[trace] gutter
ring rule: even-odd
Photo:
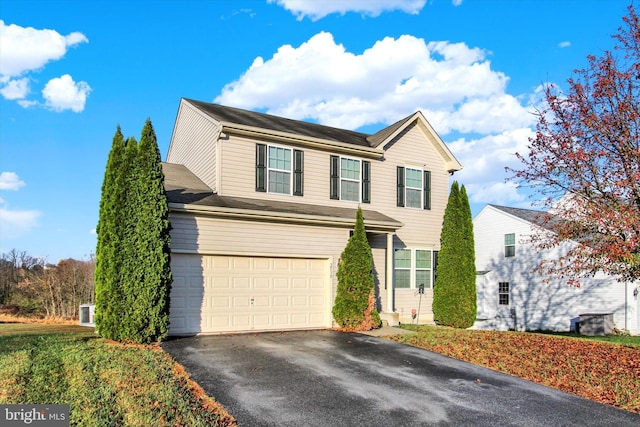
[[[191,204],[169,203],[170,212],[181,213],[190,213],[205,216],[237,219],[241,220],[270,222],[293,223],[307,225],[352,228],[355,224],[355,219],[323,216],[291,213],[222,207],[204,206]],[[393,232],[405,225],[399,222],[375,221],[365,219],[365,227],[367,231],[376,231]]]

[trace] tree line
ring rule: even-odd
[[[95,258],[91,256],[85,260],[77,260],[72,258],[61,260],[56,264],[47,263],[45,259],[31,256],[27,252],[14,249],[8,252],[0,254],[0,305],[5,313],[19,316],[56,318],[68,320],[77,319],[80,304],[94,302],[95,298],[94,272],[95,268]]]

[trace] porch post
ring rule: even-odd
[[[385,281],[387,294],[386,303],[386,312],[391,313],[394,311],[394,305],[393,274],[394,252],[393,247],[394,233],[387,233],[386,252],[386,270]]]

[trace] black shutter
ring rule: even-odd
[[[263,144],[256,144],[256,191],[261,192],[266,192],[266,158],[267,146]]]
[[[397,207],[404,207],[405,185],[405,168],[398,165],[397,170]]]
[[[303,151],[299,150],[294,150],[293,153],[294,164],[293,177],[293,195],[298,196],[303,196],[303,167],[304,169]]]
[[[424,200],[423,207],[424,209],[429,210],[431,209],[431,175],[430,171],[424,171],[424,176],[423,183],[424,187],[423,202]]]
[[[339,199],[339,186],[340,182],[339,169],[339,156],[330,156],[330,199]]]
[[[362,203],[371,203],[371,165],[369,161],[362,161]]]

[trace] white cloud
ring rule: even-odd
[[[80,112],[84,110],[86,99],[91,90],[90,86],[86,82],[82,81],[76,83],[68,73],[58,78],[51,79],[44,88],[42,92],[47,107],[55,111],[63,111],[69,109],[75,112]]]
[[[562,48],[566,48],[571,46],[571,43],[568,41],[563,41],[558,44],[558,47]]]
[[[20,179],[16,173],[12,172],[0,172],[0,190],[13,190],[15,191],[22,187],[26,185],[25,182]]]
[[[4,207],[0,209],[0,236],[5,239],[17,237],[30,230],[37,225],[37,221],[41,214],[39,211],[31,210],[10,210]],[[2,172],[0,175],[0,190],[11,190],[16,191],[26,185],[15,172]],[[0,204],[5,205],[6,201],[0,197]]]
[[[308,16],[312,21],[316,21],[330,14],[337,13],[343,15],[349,12],[360,13],[367,16],[375,17],[385,12],[398,10],[410,14],[418,14],[425,4],[427,0],[333,0],[329,1],[309,0],[268,0],[269,3],[275,3],[294,14],[299,21]],[[462,0],[453,0],[454,5],[455,3]]]
[[[17,79],[9,80],[6,85],[0,89],[0,94],[6,99],[10,100],[23,99],[28,95],[29,91],[29,78],[23,78],[21,79]]]
[[[81,43],[85,43],[89,40],[82,33],[74,32],[64,36],[54,30],[46,29],[41,30],[30,27],[21,27],[15,24],[5,25],[4,21],[0,20],[0,43],[2,47],[0,51],[0,76],[3,78],[19,76],[25,72],[39,69],[50,61],[62,58],[69,48]]]
[[[330,33],[321,32],[299,46],[282,45],[270,59],[256,58],[251,66],[238,80],[226,85],[214,102],[250,109],[266,109],[270,113],[297,119],[312,119],[324,124],[341,127],[354,128],[377,123],[391,123],[420,109],[424,110],[429,120],[442,133],[457,130],[466,132],[485,131],[490,128],[501,130],[505,127],[494,118],[500,111],[509,110],[509,121],[525,122],[529,119],[522,108],[513,108],[518,104],[516,99],[504,93],[509,79],[502,73],[492,70],[485,51],[470,47],[463,43],[429,42],[406,34],[396,39],[389,37],[380,40],[360,54],[348,52],[344,46],[336,43]],[[490,106],[495,115],[480,122],[476,116]]]
[[[96,228],[94,228],[90,230],[89,233],[89,234],[94,235],[98,234],[97,233]]]
[[[29,231],[38,225],[38,220],[42,213],[32,210],[11,210],[0,208],[0,234],[4,238],[15,238],[20,236]]]
[[[454,177],[466,186],[476,203],[524,203],[523,190],[505,182],[505,166],[516,167],[520,165],[514,153],[527,151],[528,139],[534,135],[535,118],[533,105],[540,105],[543,95],[540,88],[532,89],[531,93],[516,96],[507,92],[508,76],[492,68],[486,51],[459,43],[443,41],[430,42],[408,35],[380,40],[361,53],[349,52],[345,46],[336,42],[330,33],[320,32],[299,46],[283,45],[269,58],[257,57],[246,71],[236,80],[226,85],[213,102],[308,121],[354,130],[370,124],[380,128],[420,110],[465,167]]]

